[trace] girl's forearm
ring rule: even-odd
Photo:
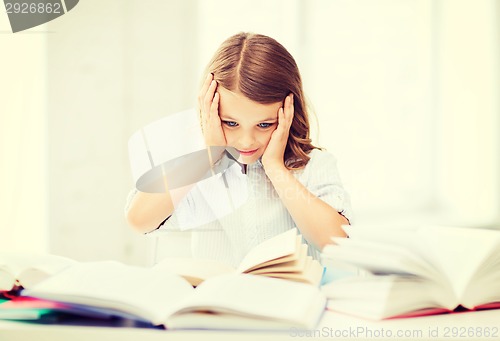
[[[293,176],[291,172],[283,166],[279,165],[265,171],[271,181],[280,198],[300,230],[303,236],[319,250],[332,242],[330,238],[333,236],[345,237],[346,235],[340,226],[349,223],[345,217],[338,213],[336,209],[332,207],[317,197],[313,194]]]
[[[126,213],[126,218],[129,225],[139,232],[146,233],[151,231],[158,227],[161,222],[167,217],[172,214],[174,207],[169,193],[147,193],[138,191],[132,199]]]
[[[174,212],[176,206],[187,194],[193,185],[191,185],[177,189],[173,191],[166,191],[166,193],[147,193],[138,191],[132,199],[126,213],[126,217],[128,224],[138,231],[144,233],[150,232],[155,229],[168,217]]]

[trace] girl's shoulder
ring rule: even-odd
[[[335,165],[337,161],[335,156],[330,152],[324,149],[313,148],[308,154],[310,158],[305,168],[320,167],[324,166]]]
[[[323,149],[312,149],[309,153],[310,160],[305,167],[302,174],[298,175],[298,179],[308,188],[321,188],[328,184],[336,184],[336,186],[341,186],[341,178],[337,164],[337,160],[333,153]]]
[[[295,171],[294,174],[300,179],[304,180],[312,178],[321,177],[322,174],[333,173],[337,173],[337,161],[334,155],[330,152],[324,149],[320,149],[314,148],[307,154],[310,159],[304,167]]]

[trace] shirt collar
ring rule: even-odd
[[[251,164],[248,164],[246,168],[246,173],[245,170],[244,164],[238,162],[227,150],[225,156],[227,160],[230,160],[236,163],[240,166],[242,174],[247,174],[249,169],[262,169],[263,167],[262,160],[261,162],[262,157],[261,157]]]

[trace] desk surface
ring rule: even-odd
[[[235,340],[242,341],[259,339],[263,340],[321,339],[333,338],[338,339],[367,339],[382,340],[386,339],[399,340],[403,339],[438,340],[469,340],[473,339],[490,340],[500,340],[500,310],[485,310],[487,311],[468,312],[382,321],[369,321],[337,313],[326,311],[321,321],[316,329],[308,331],[291,330],[284,332],[243,332],[221,331],[170,331],[150,329],[95,327],[82,327],[47,325],[39,325],[0,321],[0,341],[50,341],[69,340],[73,341],[94,340],[118,341],[138,340],[142,341],[157,340],[190,340],[199,339],[204,341],[217,340]]]

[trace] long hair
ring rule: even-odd
[[[233,92],[239,92],[252,101],[262,104],[281,102],[292,92],[294,100],[294,114],[284,155],[285,166],[290,169],[299,169],[304,167],[308,162],[310,158],[308,154],[311,150],[317,148],[311,144],[308,114],[303,91],[301,77],[296,62],[289,52],[279,43],[274,39],[264,35],[242,32],[228,38],[220,46],[209,63],[203,78],[211,72],[219,85]]]

